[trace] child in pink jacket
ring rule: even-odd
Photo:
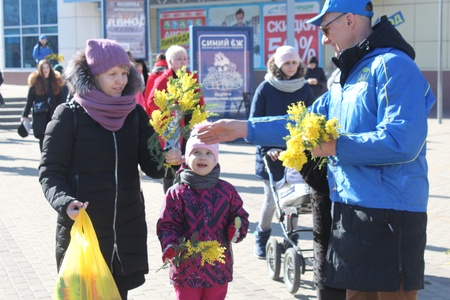
[[[230,242],[239,242],[245,238],[249,224],[248,219],[248,214],[243,207],[243,202],[233,185],[220,179],[220,167],[218,163],[219,144],[207,145],[201,142],[196,136],[196,132],[205,125],[201,125],[194,128],[186,146],[186,163],[182,165],[179,171],[180,181],[171,187],[166,194],[165,198],[157,224],[157,233],[163,252],[163,262],[170,259],[170,279],[179,300],[212,299],[225,299],[229,282],[233,280],[233,256]],[[177,267],[171,260],[178,254],[172,245],[179,245],[180,238],[191,239],[193,233],[197,233],[197,241],[218,241],[224,248],[225,263],[217,262],[213,265],[206,263],[202,266],[200,256],[182,261]],[[241,221],[241,228],[235,228],[235,221],[238,216]]]

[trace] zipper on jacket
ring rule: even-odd
[[[115,196],[114,205],[113,228],[114,242],[113,246],[113,250],[111,260],[111,270],[113,270],[113,266],[114,256],[116,255],[120,265],[123,273],[123,269],[121,260],[119,254],[117,242],[116,220],[117,216],[118,196],[118,185],[119,187],[118,180],[118,152],[117,139],[115,133],[113,132],[114,147],[115,155],[115,164],[114,168],[115,184]]]
[[[395,232],[391,224],[388,219],[387,214],[387,210],[384,210],[384,216],[385,222],[388,228],[391,233],[391,234],[395,234]]]

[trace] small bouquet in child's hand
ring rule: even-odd
[[[185,261],[194,259],[200,256],[201,258],[201,264],[203,267],[205,263],[207,263],[214,266],[216,262],[225,263],[224,257],[224,252],[226,248],[221,246],[219,242],[215,240],[209,241],[197,241],[198,232],[197,232],[192,235],[191,239],[186,241],[184,238],[180,239],[179,244],[177,245],[172,245],[165,249],[163,255],[164,265],[155,272],[167,268],[170,259],[174,265],[178,267],[181,263]]]
[[[197,83],[197,79],[194,77],[195,71],[189,74],[184,67],[176,72],[176,78],[170,76],[167,86],[167,91],[163,90],[156,90],[154,94],[154,99],[155,103],[160,109],[153,111],[150,122],[155,132],[148,142],[148,146],[150,151],[159,163],[158,168],[164,167],[168,169],[170,165],[165,164],[165,152],[159,149],[160,139],[165,143],[165,149],[170,149],[175,147],[180,149],[180,138],[189,138],[190,132],[193,126],[204,121],[210,116],[216,115],[207,111],[208,105],[200,106],[200,99],[202,95],[200,90],[201,85]],[[184,120],[186,115],[192,115],[188,124],[184,124]]]
[[[326,120],[324,116],[309,112],[306,108],[303,102],[299,102],[290,106],[289,107],[287,112],[289,115],[286,127],[288,129],[290,134],[284,138],[286,141],[287,149],[281,152],[279,159],[283,162],[283,166],[300,171],[305,163],[307,162],[307,158],[304,152],[306,150],[311,150],[318,146],[320,147],[322,142],[328,142],[331,138],[336,139],[339,135],[338,130],[340,127],[336,118]],[[319,165],[319,169],[327,162],[327,158],[323,157]]]

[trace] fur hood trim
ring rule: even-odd
[[[37,79],[39,76],[38,71],[33,71],[33,72],[29,74],[27,81],[29,87],[32,87],[36,85],[37,83]],[[59,86],[61,86],[60,87],[64,85],[64,82],[62,77],[59,72],[55,71],[54,72],[55,76]]]
[[[88,66],[84,50],[79,50],[69,63],[64,72],[64,77],[72,94],[78,93],[81,96],[88,94],[92,90],[98,90],[98,88],[94,78],[91,73]],[[128,82],[122,94],[123,95],[134,95],[143,91],[144,87],[143,82],[136,68],[132,64],[128,75]]]

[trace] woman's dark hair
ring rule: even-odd
[[[49,68],[49,74],[48,79],[51,86],[52,91],[53,95],[55,95],[59,94],[61,86],[50,63],[45,59],[41,60],[40,60],[37,67],[37,71],[38,75],[36,79],[36,94],[39,95],[44,95],[48,94],[46,80],[43,71],[43,64],[47,64]]]
[[[165,62],[166,58],[166,57],[164,53],[159,53],[156,57],[156,61],[159,62],[157,61],[162,61],[164,60]]]
[[[309,61],[310,65],[311,63],[318,64],[318,61],[316,57],[314,56],[312,56]]]
[[[275,64],[275,59],[273,55],[268,61],[267,63],[268,71],[275,77],[280,80],[287,80],[287,79],[286,75],[282,72],[281,68],[278,68]],[[306,73],[305,68],[305,66],[301,60],[299,64],[297,71],[290,79],[295,79],[304,77]]]

